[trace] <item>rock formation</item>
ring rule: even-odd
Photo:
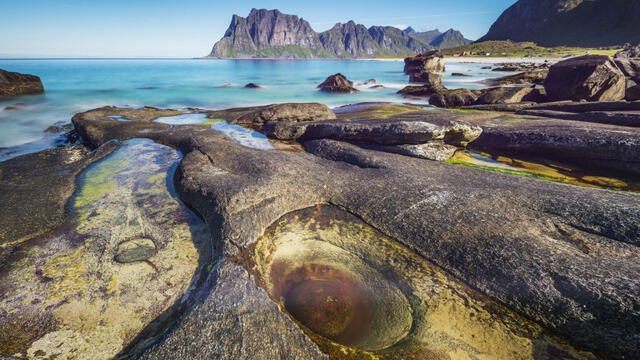
[[[14,72],[10,72],[0,69],[0,97],[7,96],[14,96],[32,94],[39,94],[45,92],[40,78],[34,75],[24,74]]]
[[[640,43],[640,24],[637,20],[640,16],[640,3],[633,0],[520,0],[505,11],[493,25],[487,34],[478,41],[496,40],[531,41],[543,46],[581,46],[586,47],[609,46],[618,46],[628,43]]]
[[[322,91],[330,93],[355,93],[359,91],[353,87],[353,82],[349,80],[343,75],[338,73],[330,76],[322,83],[317,87]]]
[[[597,55],[586,55],[579,57],[568,59],[555,64],[551,67],[544,84],[548,96],[552,101],[567,100],[578,101],[582,100],[593,101],[616,101],[625,99],[626,80],[624,75],[610,57]]]
[[[445,66],[442,53],[438,50],[433,50],[431,51],[425,52],[415,56],[405,58],[404,63],[405,63],[404,70],[405,74],[416,74],[424,72],[445,72]]]
[[[436,48],[452,46],[466,41],[460,33],[452,29],[444,33],[439,33],[429,42],[423,41],[418,33],[411,33],[389,26],[373,26],[368,28],[353,21],[338,24],[323,33],[316,33],[307,21],[296,16],[283,14],[277,10],[253,9],[246,19],[235,14],[227,31],[222,39],[215,44],[209,56],[220,58],[369,58],[379,56],[406,56]]]

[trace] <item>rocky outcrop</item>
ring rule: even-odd
[[[464,106],[468,106],[474,104],[478,98],[478,95],[470,90],[463,88],[459,89],[440,89],[436,94],[432,95],[429,99],[429,104],[435,106],[442,108],[451,108]]]
[[[482,82],[490,86],[518,85],[533,85],[542,84],[548,75],[548,70],[543,70],[541,71],[528,71],[512,75],[509,75],[504,77],[488,79]]]
[[[24,74],[14,72],[10,72],[0,69],[0,97],[25,95],[30,94],[39,94],[45,91],[40,78],[34,75]]]
[[[349,80],[342,74],[338,73],[330,76],[322,83],[317,87],[322,91],[330,93],[355,93],[360,91],[353,87],[353,82]]]
[[[442,87],[442,75],[437,73],[429,72],[420,72],[418,73],[414,73],[410,74],[410,79],[408,80],[412,83],[421,83],[434,88],[438,88]]]
[[[593,101],[616,101],[625,99],[626,80],[624,75],[609,56],[587,55],[565,60],[553,65],[550,69],[544,84],[548,97],[553,101],[567,100],[578,101],[582,100]]]
[[[421,86],[408,86],[398,91],[397,93],[406,97],[425,97],[430,96],[437,93],[443,89],[440,87],[434,87],[430,85],[425,85]]]
[[[442,53],[438,50],[433,50],[417,55],[417,56],[405,58],[404,63],[405,63],[404,70],[405,74],[412,74],[436,72],[445,72],[445,67]]]
[[[487,34],[478,41],[497,40],[511,40],[519,42],[530,41],[543,46],[580,46],[585,47],[608,46],[618,46],[627,43],[640,43],[640,24],[637,20],[640,16],[640,2],[625,0],[598,0],[594,1],[580,0],[520,0],[505,11],[492,26]]]
[[[540,93],[540,90],[528,87],[498,87],[484,90],[483,91],[474,104],[476,105],[499,104],[509,104],[525,102],[541,102],[545,100],[544,95]]]
[[[537,116],[549,118],[590,122],[623,126],[634,127],[640,127],[640,111],[600,111],[576,113],[545,110],[540,110],[530,109],[520,111],[519,114]]]
[[[147,122],[116,122],[104,112],[78,115],[73,121],[91,144],[112,139],[144,136],[180,148],[186,155],[179,168],[176,187],[181,198],[211,223],[222,259],[211,270],[212,285],[204,290],[198,302],[162,340],[143,353],[141,359],[204,358],[239,359],[293,357],[297,359],[325,358],[332,351],[359,351],[356,345],[375,353],[406,358],[405,348],[379,348],[402,339],[409,341],[414,354],[433,350],[434,342],[420,342],[423,326],[397,326],[404,324],[421,324],[421,313],[436,315],[425,329],[432,329],[439,317],[444,319],[448,330],[452,319],[461,319],[464,329],[476,329],[467,319],[497,319],[472,332],[476,337],[501,324],[528,324],[506,333],[516,334],[525,360],[556,356],[598,358],[591,351],[609,357],[632,357],[639,349],[634,337],[639,329],[638,279],[627,275],[638,271],[639,199],[635,194],[574,187],[522,177],[501,174],[371,150],[340,141],[328,140],[307,148],[310,153],[262,151],[244,147],[203,126],[160,127]],[[362,341],[318,350],[327,343],[303,330],[282,310],[292,306],[277,295],[287,287],[277,280],[288,280],[292,263],[309,263],[306,253],[312,255],[340,279],[377,279],[367,267],[358,267],[362,259],[378,272],[383,269],[404,288],[412,289],[414,278],[408,270],[396,272],[395,263],[407,264],[402,256],[369,249],[369,253],[355,250],[374,233],[367,226],[343,227],[336,238],[329,228],[342,220],[318,208],[316,204],[330,204],[348,212],[396,242],[386,248],[406,248],[453,277],[456,287],[447,286],[428,293],[434,298],[444,293],[467,294],[460,284],[468,284],[475,292],[439,313],[437,303],[421,308],[424,299],[419,292],[389,303],[382,298],[374,303],[402,304],[386,312],[384,307],[374,307],[375,322],[394,326],[366,329]],[[458,334],[455,348],[472,358],[489,353],[467,333],[468,341]],[[311,266],[296,272],[301,279],[318,275]],[[423,269],[417,283],[428,287],[432,280]],[[307,207],[317,218],[309,219],[294,211]],[[463,303],[474,304],[473,317],[464,311]],[[381,292],[399,294],[386,285],[380,283]],[[421,117],[443,117],[443,112],[431,115],[421,113]],[[524,315],[536,323],[528,323],[513,313]],[[373,244],[387,244],[376,234]],[[509,340],[490,351],[513,345]],[[571,135],[578,139],[585,134],[571,131]],[[448,113],[450,120],[464,115]],[[297,217],[304,220],[300,225],[291,220]],[[494,308],[496,313],[476,315]],[[321,321],[313,329],[324,331]],[[440,283],[449,283],[446,277],[438,277]],[[298,313],[298,321],[309,320]],[[335,262],[343,264],[336,273]],[[530,126],[540,128],[537,119]],[[486,341],[495,341],[491,334]]]
[[[399,29],[388,26],[373,26],[368,28],[352,21],[337,24],[331,29],[317,34],[305,20],[296,16],[283,14],[277,10],[253,9],[247,18],[234,15],[230,25],[223,38],[215,44],[209,56],[220,58],[369,58],[379,56],[407,56],[434,48],[435,47],[417,37],[412,36]],[[437,43],[442,45],[453,44],[462,35],[455,32],[448,33]]]

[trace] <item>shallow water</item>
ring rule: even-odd
[[[286,102],[320,102],[331,106],[370,101],[404,101],[396,92],[407,84],[408,76],[403,74],[403,63],[398,61],[343,61],[325,60],[303,61],[166,59],[156,60],[97,60],[87,59],[77,60],[61,59],[57,60],[0,60],[0,69],[37,75],[41,77],[46,90],[46,94],[0,99],[0,148],[19,145],[41,139],[46,128],[57,122],[68,122],[73,114],[106,105],[129,106],[140,106],[144,105],[175,108],[200,107],[215,109]],[[448,63],[444,82],[445,86],[477,88],[483,85],[474,82],[489,77],[498,77],[506,74],[480,69],[487,64]],[[340,72],[353,80],[361,92],[357,94],[335,95],[318,92],[316,86],[328,76]],[[374,77],[385,88],[375,89],[359,84]],[[249,82],[259,83],[265,88],[256,90],[242,88]],[[469,73],[472,77],[451,77],[452,72]],[[9,105],[16,110],[5,110]]]
[[[208,230],[202,221],[177,199],[173,186],[173,174],[181,156],[177,151],[145,139],[132,139],[124,142],[118,150],[84,170],[78,178],[78,189],[68,204],[69,218],[65,224],[48,234],[32,239],[17,248],[0,273],[0,282],[7,285],[9,291],[0,293],[0,308],[9,310],[0,319],[0,353],[20,354],[31,359],[65,358],[70,359],[111,359],[144,328],[185,295],[203,258],[207,255]]]

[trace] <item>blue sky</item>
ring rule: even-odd
[[[298,15],[308,20],[316,31],[326,30],[336,23],[351,20],[367,25],[410,25],[419,30],[455,28],[461,30],[469,39],[475,39],[483,35],[502,11],[516,0],[397,0],[385,1],[363,0],[325,0],[308,2],[296,0],[115,0],[0,0],[0,10],[3,19],[0,23],[0,57],[195,57],[207,54],[215,41],[222,36],[229,24],[232,13],[246,17],[251,8],[276,8],[286,13]]]

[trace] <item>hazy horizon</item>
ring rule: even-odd
[[[301,16],[318,32],[329,30],[335,23],[353,20],[366,26],[383,25],[403,28],[410,26],[419,31],[438,29],[442,31],[452,28],[459,30],[468,38],[474,40],[484,35],[491,25],[504,9],[511,5],[516,0],[489,0],[482,2],[467,0],[461,0],[454,3],[431,0],[407,0],[373,5],[361,0],[346,3],[333,0],[328,0],[320,4],[301,4],[291,1],[271,1],[239,0],[232,3],[216,3],[204,0],[168,1],[134,0],[130,1],[116,0],[105,3],[89,3],[79,0],[54,1],[40,0],[26,0],[2,5],[5,20],[0,25],[0,58],[192,58],[206,55],[216,41],[220,39],[228,27],[233,14],[247,16],[252,8],[278,9],[284,13]],[[340,13],[335,15],[336,9],[340,9]]]

